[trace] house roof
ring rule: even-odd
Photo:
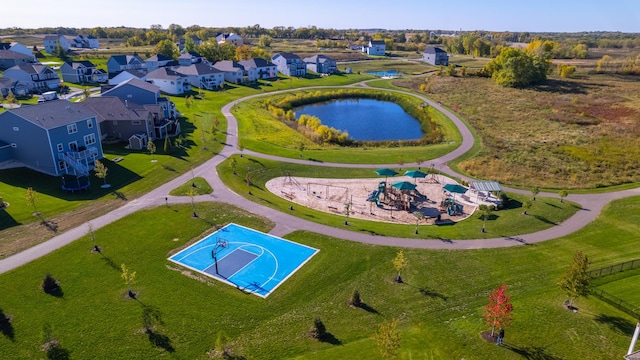
[[[183,54],[178,58],[181,59],[190,59],[196,57],[194,58],[199,58],[203,57],[198,53],[196,52],[187,52]]]
[[[174,80],[185,77],[175,71],[165,67],[161,67],[147,74],[147,79],[155,79]]]
[[[82,106],[95,113],[99,123],[112,120],[124,121],[128,120],[133,121],[146,121],[150,112],[140,105],[127,101],[127,102],[115,96],[102,96],[100,97],[88,97],[85,101],[78,103]]]
[[[236,72],[239,70],[244,70],[244,67],[239,63],[234,61],[228,60],[217,61],[213,66],[213,67],[221,71],[228,72]]]
[[[383,41],[385,40],[371,40],[371,45],[385,45],[387,44]]]
[[[131,78],[119,84],[104,92],[103,95],[107,94],[109,92],[124,86],[132,86],[148,91],[156,93],[160,92],[160,87],[141,80],[137,78]]]
[[[61,37],[65,37],[62,35],[45,35],[43,39],[45,41],[58,41]]]
[[[52,72],[56,73],[53,70],[46,66],[41,64],[19,64],[7,69],[10,70],[21,70],[30,74],[39,74],[43,72],[48,69]]]
[[[74,69],[76,69],[82,66],[86,68],[95,68],[95,65],[89,61],[87,60],[83,60],[79,61],[66,61],[65,63],[70,66]]]
[[[1,51],[0,49],[0,59],[5,59],[3,60],[12,59],[18,60],[23,59],[27,59],[31,61],[32,57],[12,50],[6,50],[2,49]]]
[[[276,65],[271,62],[261,58],[251,58],[253,59],[239,61],[238,63],[242,65],[246,68],[258,68],[265,67],[274,66]]]
[[[438,47],[432,46],[427,46],[425,50],[425,53],[433,54],[442,53],[446,53],[446,51]]]
[[[286,52],[281,52],[279,53],[273,54],[272,59],[278,58],[276,57],[281,56],[286,59],[299,59],[301,58],[297,55],[292,53]]]
[[[327,56],[322,54],[318,54],[304,59],[302,60],[306,63],[323,63],[329,61],[333,61],[333,59],[328,57]]]
[[[157,54],[150,57],[145,60],[147,62],[153,62],[170,61],[174,59],[161,54]]]
[[[135,55],[113,55],[110,57],[120,65],[125,65],[131,63],[134,59],[140,61],[141,63],[144,62],[139,56]]]
[[[88,119],[97,116],[94,112],[87,109],[75,103],[64,100],[53,100],[35,105],[24,105],[19,108],[12,109],[7,111],[12,113],[36,125],[45,129],[51,129]]]
[[[176,69],[176,72],[185,75],[205,75],[215,73],[220,73],[221,71],[207,64],[201,63],[195,63],[197,64],[192,64],[188,66],[181,66]]]

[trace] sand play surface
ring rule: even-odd
[[[360,179],[341,179],[286,177],[275,178],[267,182],[266,188],[274,194],[290,201],[295,208],[295,204],[338,215],[345,216],[345,203],[350,203],[350,218],[355,218],[392,223],[415,224],[416,220],[415,212],[421,212],[425,217],[420,224],[433,224],[439,214],[442,221],[459,221],[469,216],[474,212],[477,206],[470,202],[463,200],[460,195],[455,195],[456,203],[462,206],[462,213],[451,215],[441,209],[441,202],[451,196],[441,188],[448,183],[456,183],[454,180],[441,175],[435,175],[424,179],[413,179],[407,176],[396,176],[387,178],[387,189],[388,197],[380,195],[380,205],[373,202],[367,201],[368,196],[379,188],[379,182],[385,181],[385,177],[380,177]],[[396,181],[406,181],[417,185],[416,191],[408,191],[404,193],[390,187]],[[411,212],[404,210],[409,202],[411,206]]]

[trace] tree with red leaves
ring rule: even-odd
[[[502,328],[506,326],[509,326],[512,318],[512,314],[513,307],[510,301],[512,296],[506,294],[507,288],[507,284],[503,284],[491,292],[489,299],[489,304],[485,305],[483,316],[486,320],[488,325],[492,326],[491,336],[494,336],[494,332],[496,327]]]

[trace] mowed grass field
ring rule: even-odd
[[[568,266],[576,250],[585,251],[596,267],[640,257],[635,235],[640,231],[640,196],[613,202],[597,221],[571,236],[534,245],[503,249],[460,251],[403,250],[409,265],[402,274],[406,284],[394,284],[395,271],[392,264],[398,248],[365,245],[307,232],[295,232],[285,238],[317,248],[321,251],[266,299],[243,293],[233,287],[197,277],[165,260],[171,253],[230,221],[267,232],[274,224],[225,204],[197,204],[200,218],[191,218],[191,205],[172,205],[141,211],[96,231],[95,238],[103,253],[90,252],[94,242],[87,236],[49,255],[0,276],[0,310],[12,320],[0,328],[0,351],[5,359],[44,358],[48,353],[41,351],[45,330],[61,344],[59,352],[70,358],[136,358],[207,359],[221,333],[229,337],[226,345],[238,359],[327,359],[380,358],[373,335],[385,319],[398,319],[400,339],[399,359],[515,359],[528,358],[551,359],[616,358],[625,353],[636,321],[595,298],[577,299],[578,313],[563,310],[564,295],[554,284]],[[490,292],[502,283],[507,284],[514,308],[512,325],[507,328],[506,347],[484,342],[479,333],[489,329],[481,316]],[[321,343],[306,336],[315,318],[321,318],[331,336],[331,341]],[[61,292],[58,297],[43,293],[38,286],[47,272],[60,281]],[[121,277],[120,264],[137,273],[132,289],[138,294],[137,301],[126,297],[127,286]],[[367,307],[351,309],[346,302],[356,288]]]

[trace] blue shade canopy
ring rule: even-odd
[[[404,173],[405,176],[408,176],[415,179],[416,178],[424,178],[428,175],[427,174],[419,170],[409,170]]]
[[[375,171],[379,176],[394,176],[397,174],[398,174],[395,170],[387,168],[382,168]]]
[[[404,181],[393,182],[392,187],[402,191],[414,190],[416,189],[416,185],[410,182]]]
[[[461,185],[457,184],[447,184],[443,186],[443,189],[452,193],[458,194],[462,194],[466,193],[468,189],[465,187]]]

